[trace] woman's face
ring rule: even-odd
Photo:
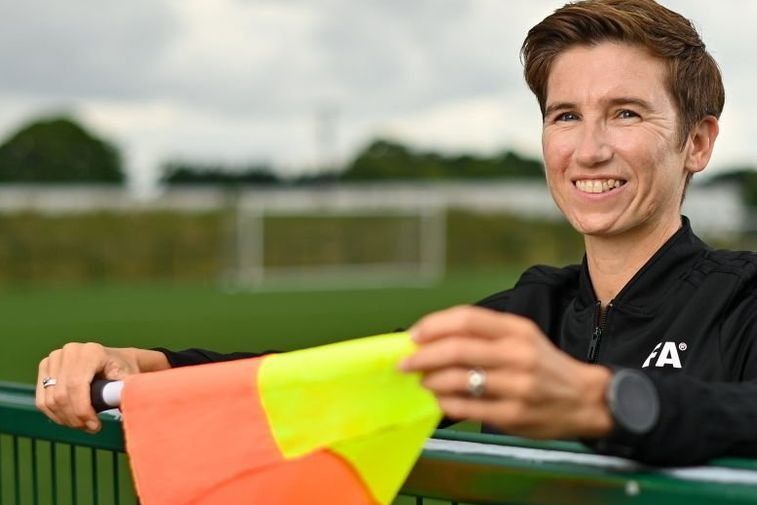
[[[621,43],[605,42],[592,46],[576,46],[565,51],[554,60],[548,81],[542,142],[548,184],[554,200],[575,229],[589,236],[613,236],[674,220],[680,223],[680,205],[688,174],[700,168],[687,167],[688,141],[681,150],[678,132],[678,114],[665,85],[666,64],[640,47]]]

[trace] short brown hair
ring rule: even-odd
[[[723,108],[725,95],[721,74],[717,64],[709,53],[691,21],[651,0],[586,0],[564,5],[530,30],[521,49],[525,79],[537,98],[544,116],[548,79],[554,59],[566,49],[579,45],[593,45],[603,42],[621,42],[643,46],[656,56],[666,61],[668,69],[667,87],[679,114],[679,136],[682,148],[693,127],[708,115],[719,118]]]

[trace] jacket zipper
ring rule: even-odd
[[[594,364],[597,360],[600,343],[604,332],[608,312],[612,308],[613,304],[611,301],[603,311],[600,300],[596,304],[596,311],[597,313],[596,322],[590,341],[587,357],[587,361]]]

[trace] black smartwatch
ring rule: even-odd
[[[633,369],[620,369],[615,371],[606,392],[606,398],[609,409],[616,425],[614,432],[621,431],[633,436],[643,435],[651,431],[656,424],[660,414],[660,405],[659,398],[656,388],[650,378],[641,371]]]

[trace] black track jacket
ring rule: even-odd
[[[533,320],[558,347],[578,360],[611,366],[641,369],[651,377],[657,388],[661,403],[659,423],[648,435],[634,440],[620,433],[589,444],[598,451],[632,458],[651,464],[690,464],[725,455],[757,456],[757,260],[757,253],[713,250],[696,237],[684,216],[682,228],[660,249],[611,302],[603,317],[590,280],[586,263],[561,268],[538,266],[528,269],[513,288],[493,295],[477,303],[482,307],[523,316]],[[226,355],[200,350],[191,350],[175,353],[160,348],[174,366],[249,357],[248,352]]]
[[[557,346],[578,360],[620,367],[642,369],[653,379],[660,397],[660,421],[649,435],[637,440],[606,440],[592,445],[595,449],[655,464],[689,464],[728,454],[757,457],[757,253],[713,250],[694,235],[687,219],[683,218],[682,228],[659,250],[610,303],[603,317],[589,277],[587,264],[558,268],[537,266],[526,271],[513,289],[492,295],[479,303],[483,307],[531,318]]]

